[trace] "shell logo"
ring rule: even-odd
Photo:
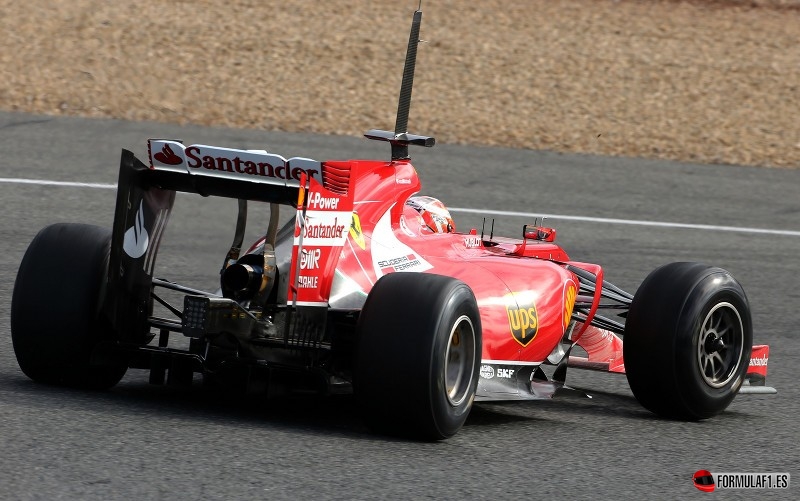
[[[577,295],[577,289],[576,285],[572,280],[568,280],[565,285],[564,294],[564,304],[563,327],[566,331],[570,323],[575,303]]]

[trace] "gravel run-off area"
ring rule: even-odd
[[[779,167],[800,167],[800,0],[733,1],[585,0],[470,1],[426,0],[409,132],[435,136],[439,142],[496,145],[570,152]],[[75,115],[278,130],[358,135],[371,128],[393,129],[409,24],[418,0],[387,1],[365,0],[242,0],[218,1],[134,0],[123,2],[73,0],[61,2],[0,0],[0,109],[56,115]]]

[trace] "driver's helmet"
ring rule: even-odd
[[[455,232],[455,223],[445,205],[439,200],[435,198],[427,196],[416,196],[408,199],[406,204],[418,212],[425,225],[431,230],[436,233],[451,233]]]

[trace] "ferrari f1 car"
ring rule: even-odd
[[[500,238],[483,230],[458,233],[445,207],[435,199],[416,196],[422,185],[409,159],[409,146],[433,146],[435,139],[406,132],[422,12],[414,12],[394,131],[370,130],[365,137],[390,143],[391,160],[318,161],[300,157],[286,158],[268,151],[235,149],[161,139],[149,139],[147,164],[123,149],[113,229],[77,224],[57,224],[44,228],[31,243],[21,263],[13,293],[11,324],[14,349],[22,372],[37,382],[107,389],[119,382],[128,368],[147,369],[154,384],[191,382],[196,374],[254,391],[288,385],[329,394],[353,391],[367,425],[380,431],[433,439],[449,438],[461,428],[474,402],[547,399],[566,391],[566,371],[571,367],[626,374],[633,393],[644,407],[663,417],[693,420],[711,417],[725,410],[737,393],[772,393],[766,385],[768,346],[753,346],[750,307],[742,287],[725,269],[681,261],[654,270],[633,295],[606,281],[600,265],[572,261],[555,240],[556,230],[538,224],[524,225],[518,238]],[[239,209],[234,241],[221,266],[219,291],[210,293],[154,276],[156,257],[178,191],[238,199]],[[267,202],[271,214],[265,235],[242,252],[248,201]],[[296,216],[280,228],[280,206],[288,207]],[[176,305],[164,299],[167,292],[183,300]]]

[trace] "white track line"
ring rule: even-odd
[[[56,181],[33,179],[8,178],[0,178],[0,183],[19,184],[26,184],[50,186],[75,187],[86,188],[109,189],[116,189],[118,185],[114,184],[88,183]]]
[[[766,229],[762,228],[737,227],[712,225],[663,222],[655,221],[622,219],[535,213],[464,208],[449,208],[450,212],[502,216],[508,217],[545,218],[606,224],[648,226],[652,227],[673,228],[710,231],[737,232],[751,234],[762,234],[800,237],[800,231]],[[7,178],[0,178],[0,183],[17,184],[104,189],[117,189],[117,184],[86,183],[57,181],[35,179]]]

